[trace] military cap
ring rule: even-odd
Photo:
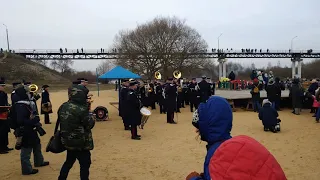
[[[171,81],[174,79],[171,77],[169,77],[168,80]]]
[[[80,78],[76,79],[79,80],[81,82],[87,82],[89,81],[85,78]]]
[[[132,86],[137,85],[135,84],[139,84],[135,81],[130,81],[129,85]]]
[[[22,83],[20,82],[14,82],[13,81],[12,86],[15,87],[20,84]]]
[[[81,83],[81,81],[79,80],[74,81],[72,83],[73,85],[77,85]]]
[[[130,80],[128,79],[122,79],[121,81],[122,83],[127,82]]]
[[[202,79],[206,79],[207,78],[204,74],[202,77]]]
[[[42,88],[44,89],[50,87],[49,85],[43,85]]]
[[[0,80],[0,86],[5,86],[6,85],[4,80]]]
[[[196,78],[192,78],[192,80],[196,80]]]
[[[31,85],[31,82],[24,82],[24,85]]]

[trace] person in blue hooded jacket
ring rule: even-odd
[[[254,139],[248,136],[242,135],[231,137],[230,133],[232,128],[232,120],[233,118],[232,111],[228,102],[224,98],[217,96],[213,96],[205,103],[201,103],[198,108],[194,113],[192,124],[197,128],[197,131],[200,135],[202,140],[207,142],[207,154],[205,158],[203,173],[191,172],[186,178],[186,180],[218,180],[227,179],[229,180],[234,179],[238,180],[257,179],[282,180],[287,180],[287,179],[280,165],[274,157],[264,146]]]
[[[217,96],[213,96],[205,103],[201,103],[196,111],[194,112],[192,124],[197,128],[202,140],[207,142],[206,149],[207,147],[207,154],[205,158],[204,166],[204,170],[202,174],[198,174],[194,172],[189,175],[194,176],[190,180],[210,180],[209,167],[210,160],[214,153],[221,144],[228,139],[232,138],[230,134],[232,127],[232,118],[233,120],[232,110],[228,102],[224,98]]]

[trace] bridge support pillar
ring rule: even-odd
[[[291,59],[292,63],[292,78],[294,78],[296,74],[296,63],[295,59]]]
[[[226,61],[227,63],[226,59],[218,59],[219,65],[219,79],[222,77],[226,77],[227,76],[226,73]]]
[[[302,78],[302,59],[298,59],[298,74],[297,74],[299,78]]]
[[[223,67],[223,63],[221,59],[218,60],[219,64],[219,81],[222,76]]]
[[[226,66],[227,62],[225,58],[224,60],[223,65],[223,77],[227,77],[226,70]]]
[[[292,63],[292,78],[297,77],[297,78],[301,78],[302,76],[302,59],[298,58],[293,58],[291,59]]]

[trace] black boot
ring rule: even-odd
[[[23,173],[23,175],[29,175],[36,174],[40,171],[38,169],[34,169],[29,173]]]

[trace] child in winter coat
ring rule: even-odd
[[[272,107],[272,103],[267,99],[264,99],[263,101],[261,110],[259,112],[259,119],[263,121],[262,122],[264,127],[264,131],[269,131],[269,130],[273,132],[274,133],[278,132],[277,131],[276,127],[279,122],[278,118],[277,120],[278,114],[278,112]]]

